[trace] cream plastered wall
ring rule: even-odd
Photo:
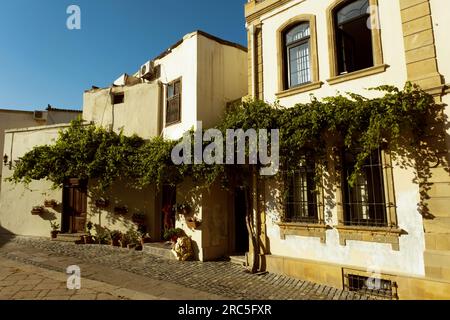
[[[26,127],[37,126],[40,124],[35,120],[33,118],[33,112],[22,111],[4,110],[0,110],[0,150],[4,151],[4,140],[5,130],[15,128]],[[0,178],[3,170],[3,165],[0,168]],[[2,153],[2,158],[5,153]]]
[[[185,36],[182,44],[175,48],[168,54],[160,59],[155,60],[155,64],[161,64],[161,75],[159,80],[163,83],[164,89],[163,98],[163,108],[162,106],[164,123],[165,125],[165,115],[167,91],[167,84],[180,78],[182,82],[181,123],[174,124],[163,128],[163,134],[165,138],[172,139],[179,139],[187,131],[196,126],[197,114],[197,63],[198,65],[197,54],[198,47],[196,32]]]
[[[271,103],[277,100],[276,93],[279,93],[278,82],[277,43],[276,44],[277,31],[286,21],[298,15],[311,14],[316,16],[318,51],[319,81],[325,82],[321,88],[292,96],[279,99],[282,106],[291,107],[297,103],[310,101],[310,93],[319,98],[336,95],[337,92],[353,92],[362,94],[368,97],[376,96],[377,92],[370,92],[363,89],[378,86],[382,84],[388,84],[403,87],[407,79],[400,9],[398,1],[384,0],[379,0],[379,12],[384,63],[390,66],[384,72],[370,76],[332,85],[328,84],[326,80],[330,78],[330,72],[327,23],[326,12],[328,6],[332,4],[331,0],[323,1],[299,0],[289,2],[285,5],[262,16],[261,17],[263,36],[264,92],[264,99]]]
[[[69,123],[73,120],[79,118],[77,117],[82,117],[82,112],[61,111],[57,110],[49,110],[51,111],[47,111],[47,119],[46,124],[49,125],[58,124]],[[15,128],[23,127],[25,126],[18,126]]]
[[[247,80],[247,52],[241,49],[216,42],[202,35],[198,35],[198,53],[197,94],[197,118],[203,122],[203,127],[207,128],[216,125],[223,115],[228,102],[233,101],[247,95],[248,87]]]
[[[276,223],[280,209],[274,204],[276,200],[268,195],[269,203],[267,207],[267,233],[269,240],[271,254],[283,256],[321,261],[370,269],[378,268],[385,272],[404,273],[418,275],[425,275],[423,256],[424,246],[423,223],[417,207],[419,200],[419,190],[417,185],[413,183],[414,174],[412,169],[402,169],[395,165],[393,170],[399,229],[405,230],[407,234],[400,237],[400,251],[394,251],[390,244],[348,240],[346,246],[339,245],[339,232],[335,229],[326,231],[326,243],[321,243],[319,238],[287,235],[285,241],[280,238],[280,230]],[[321,98],[347,92],[353,92],[372,97],[380,94],[371,92],[364,89],[386,84],[402,87],[407,79],[399,1],[379,0],[379,12],[384,63],[389,65],[385,72],[332,85],[328,84],[326,80],[330,78],[330,70],[328,48],[326,9],[333,1],[293,1],[261,17],[263,32],[264,96],[266,101],[273,102],[277,100],[278,82],[276,31],[288,20],[298,15],[311,14],[316,15],[318,51],[319,79],[324,84],[319,89],[279,99],[282,106],[291,107],[297,103],[310,101],[310,93]],[[327,223],[335,227],[338,223],[337,210],[336,206],[327,206],[324,211],[330,216]]]
[[[229,206],[229,194],[216,183],[209,188],[198,188],[191,180],[187,179],[177,187],[177,204],[189,203],[193,209],[191,213],[187,216],[181,214],[177,214],[176,227],[183,229],[187,235],[191,237],[194,243],[194,247],[199,260],[204,261],[213,260],[225,256],[229,253],[229,230],[228,226]],[[186,221],[189,217],[193,217],[200,222],[200,226],[195,229],[191,229],[187,226]]]
[[[99,195],[94,192],[95,188],[95,181],[89,182],[88,203],[88,220],[96,225],[113,230],[124,232],[137,229],[137,225],[131,221],[133,214],[144,214],[146,217],[146,222],[147,230],[152,239],[159,239],[159,226],[157,226],[158,220],[156,216],[160,211],[157,202],[157,195],[156,188],[152,186],[139,190],[131,189],[122,181],[116,181],[110,189],[105,194]],[[108,199],[109,203],[108,208],[99,208],[95,205],[95,201],[102,198]],[[126,207],[128,212],[124,214],[117,214],[114,209],[117,207]]]
[[[108,128],[111,124],[117,133],[122,127],[125,135],[129,136],[136,134],[143,138],[147,139],[160,135],[160,93],[161,89],[159,83],[144,83],[131,86],[116,87],[104,89],[97,89],[84,92],[83,119],[90,122],[92,121],[96,124]],[[111,102],[110,94],[124,92],[124,103],[113,105]]]
[[[50,220],[60,224],[61,218],[61,211],[62,193],[61,189],[51,190],[52,184],[47,181],[34,181],[27,187],[21,184],[16,185],[2,180],[2,191],[0,197],[0,223],[1,227],[12,233],[20,235],[40,236],[47,237],[50,235]],[[30,150],[35,146],[49,144],[53,143],[57,137],[59,130],[67,128],[67,125],[52,125],[54,126],[36,127],[12,130],[7,130],[5,134],[5,141],[4,152],[10,156],[10,159],[16,160]],[[43,206],[46,199],[51,200],[56,200],[58,204],[56,210],[46,208],[46,212],[42,215],[31,215],[31,210],[33,206]],[[13,173],[8,167],[4,167],[4,178],[8,177]]]

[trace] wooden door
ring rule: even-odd
[[[64,184],[63,193],[63,202],[62,225],[62,233],[81,233],[85,232],[85,228],[87,216],[87,183],[84,182],[77,179],[70,179]]]

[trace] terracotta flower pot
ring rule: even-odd
[[[59,232],[60,231],[51,231],[51,237],[52,239],[56,239]]]

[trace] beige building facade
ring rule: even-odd
[[[0,109],[0,150],[5,150],[4,145],[5,130],[16,128],[32,127],[37,126],[50,125],[62,123],[67,123],[81,115],[81,111],[55,108],[49,105],[46,110],[30,111],[25,111],[4,109]],[[8,165],[10,160],[9,153],[5,152],[2,156],[5,165]],[[0,179],[2,175],[3,165],[0,169]],[[4,157],[6,154],[9,158]]]
[[[301,221],[302,209],[288,208],[302,203],[287,204],[279,202],[273,195],[277,181],[265,183],[265,200],[259,209],[261,224],[262,259],[264,267],[269,270],[340,287],[352,287],[358,280],[378,277],[389,289],[392,297],[407,298],[450,297],[450,226],[448,222],[450,212],[449,129],[440,128],[439,135],[427,138],[428,143],[439,150],[441,158],[432,165],[430,177],[416,182],[414,168],[404,168],[394,161],[385,150],[381,150],[370,165],[380,167],[377,180],[363,178],[358,190],[352,190],[340,179],[323,183],[333,186],[328,190],[323,190],[313,204],[317,207],[314,221]],[[440,0],[361,0],[357,1],[345,0],[313,1],[309,0],[267,0],[247,2],[246,9],[249,49],[248,62],[249,91],[255,97],[271,103],[278,101],[284,108],[310,101],[310,93],[319,98],[350,92],[374,98],[376,94],[366,89],[383,85],[403,86],[408,81],[417,83],[440,102],[448,103],[448,83],[450,63],[446,59],[450,47],[445,39],[445,30],[450,29],[450,24],[443,13],[448,9],[448,3]],[[326,169],[342,178],[345,171],[334,163]],[[308,188],[305,176],[299,175],[298,182],[301,187]],[[296,201],[302,202],[302,196],[295,195]],[[308,197],[307,205],[312,204]],[[446,115],[450,109],[445,107]]]
[[[108,88],[94,87],[84,92],[82,117],[84,121],[130,136],[135,134],[145,139],[161,136],[167,139],[180,139],[187,130],[197,127],[197,123],[202,121],[203,128],[215,126],[223,115],[228,103],[247,95],[247,49],[243,46],[215,37],[200,30],[189,34],[155,58],[146,62],[133,75],[123,74]],[[33,181],[28,188],[2,181],[3,190],[0,197],[0,224],[2,228],[15,234],[48,237],[50,230],[50,220],[59,223],[64,233],[84,233],[87,220],[96,226],[124,232],[137,227],[132,220],[133,215],[140,214],[145,216],[147,230],[153,241],[162,241],[165,225],[163,208],[177,204],[192,203],[192,214],[202,224],[197,228],[189,228],[184,215],[172,215],[173,227],[182,228],[194,241],[196,257],[203,261],[223,257],[233,252],[235,241],[231,241],[228,214],[230,207],[229,195],[217,185],[208,190],[198,189],[188,180],[176,187],[168,186],[151,186],[142,190],[129,189],[124,181],[117,181],[106,194],[98,194],[95,190],[95,181],[69,181],[62,189],[52,190],[49,182]],[[52,143],[57,137],[58,131],[66,129],[67,125],[15,129],[6,131],[4,150],[12,150],[9,154],[11,161],[16,160],[35,146]],[[47,209],[45,214],[38,216],[30,216],[31,207],[42,205],[49,199],[55,200],[58,206]],[[80,212],[77,217],[68,217],[67,210],[73,207]],[[68,203],[74,198],[81,199],[79,204]],[[11,174],[11,170],[7,168],[5,177]]]

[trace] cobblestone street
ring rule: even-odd
[[[274,274],[254,275],[245,272],[243,268],[225,261],[213,262],[180,262],[161,258],[137,251],[97,245],[78,245],[37,238],[17,237],[12,239],[0,238],[0,299],[143,299],[200,300],[239,299],[262,300],[318,300],[367,299],[367,297],[329,287]],[[78,265],[81,269],[82,288],[78,291],[66,290],[66,268],[71,265]]]

